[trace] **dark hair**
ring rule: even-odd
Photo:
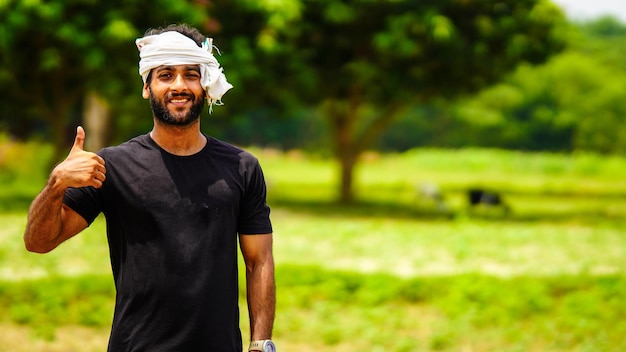
[[[165,32],[174,31],[178,32],[190,38],[201,48],[203,42],[205,41],[206,37],[195,28],[187,24],[183,23],[181,24],[171,24],[165,27],[148,29],[143,36],[155,35],[160,34]],[[148,76],[146,82],[148,85],[151,81],[152,75],[152,70]]]
[[[151,28],[146,31],[144,36],[155,35],[170,31],[175,31],[180,33],[190,38],[195,41],[200,48],[205,39],[205,35],[201,33],[195,28],[183,23],[184,24],[171,24],[165,27],[157,28]]]

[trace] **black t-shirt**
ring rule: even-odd
[[[237,234],[263,234],[272,232],[263,173],[256,158],[243,150],[209,137],[206,147],[198,153],[190,156],[175,156],[163,150],[146,134],[116,147],[106,148],[97,153],[106,161],[106,180],[100,190],[90,187],[66,190],[64,202],[91,223],[101,212],[105,214],[112,269],[117,293],[109,351],[210,351],[239,352],[243,349],[239,325],[237,249]]]

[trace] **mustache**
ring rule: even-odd
[[[173,93],[169,92],[171,93],[167,93],[165,97],[166,100],[169,100],[177,98],[187,98],[191,100],[191,101],[195,101],[196,100],[196,96],[192,93],[183,92],[177,93]]]

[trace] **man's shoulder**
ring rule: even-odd
[[[98,152],[103,158],[113,158],[121,156],[135,155],[144,151],[152,150],[157,149],[150,142],[148,135],[140,135],[129,140],[119,145],[106,147],[102,149]]]
[[[213,137],[208,137],[208,149],[211,153],[225,156],[235,158],[239,160],[247,160],[256,162],[257,158],[250,152],[242,148],[221,140],[217,139]]]

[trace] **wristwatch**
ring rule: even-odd
[[[276,352],[276,347],[274,343],[270,340],[266,340],[256,340],[251,342],[248,351],[252,351],[271,352]]]

